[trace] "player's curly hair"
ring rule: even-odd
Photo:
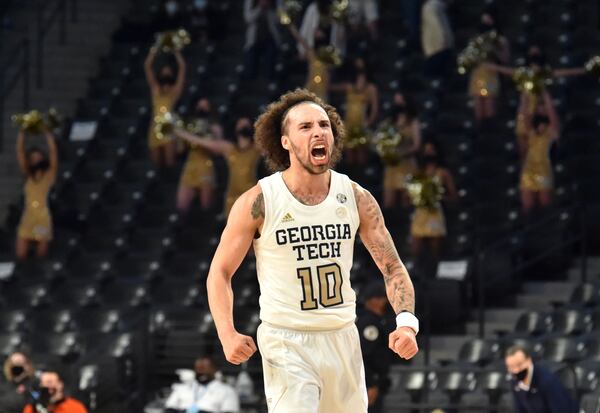
[[[255,142],[264,154],[267,165],[273,172],[285,170],[290,166],[289,152],[281,145],[281,137],[285,132],[287,126],[284,122],[290,109],[303,102],[312,102],[323,108],[327,114],[330,121],[334,139],[334,146],[331,157],[331,166],[335,165],[341,158],[345,131],[342,120],[334,107],[324,102],[315,94],[305,89],[298,88],[283,95],[276,101],[270,104],[264,113],[259,116],[255,123]]]

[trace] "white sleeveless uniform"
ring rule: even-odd
[[[259,180],[264,199],[265,216],[260,237],[254,240],[257,270],[261,293],[260,300],[260,317],[263,322],[258,331],[258,344],[262,355],[266,397],[270,413],[350,413],[367,412],[367,398],[359,335],[355,326],[355,294],[350,284],[350,271],[352,266],[354,239],[360,223],[351,180],[346,176],[332,171],[328,196],[318,205],[308,206],[301,203],[290,193],[280,172]]]

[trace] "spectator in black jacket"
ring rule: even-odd
[[[388,374],[390,362],[390,352],[388,348],[388,333],[394,328],[389,326],[385,317],[388,307],[388,301],[384,284],[380,282],[373,282],[366,286],[364,292],[361,296],[364,301],[364,311],[358,316],[357,325],[360,336],[365,368],[366,382],[368,394],[369,413],[378,413],[382,411],[383,405],[383,399],[389,386]]]
[[[506,351],[505,360],[508,372],[512,375],[512,391],[514,399],[516,413],[579,413],[579,408],[578,402],[574,400],[569,392],[564,386],[557,375],[539,365],[535,365],[527,349],[519,344],[511,347]]]

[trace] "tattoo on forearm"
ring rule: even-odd
[[[404,311],[414,312],[415,300],[414,289],[407,270],[400,259],[391,236],[385,225],[382,213],[375,199],[365,191],[355,187],[354,189],[356,201],[362,216],[366,217],[369,227],[366,234],[361,234],[364,243],[383,275],[389,300],[396,313]]]
[[[257,195],[257,196],[252,205],[251,212],[252,218],[256,220],[256,219],[263,218],[265,217],[264,204],[264,198],[262,192]]]

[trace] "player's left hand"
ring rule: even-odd
[[[389,348],[402,358],[407,360],[410,359],[416,355],[418,351],[418,347],[414,330],[409,327],[399,327],[389,335]]]

